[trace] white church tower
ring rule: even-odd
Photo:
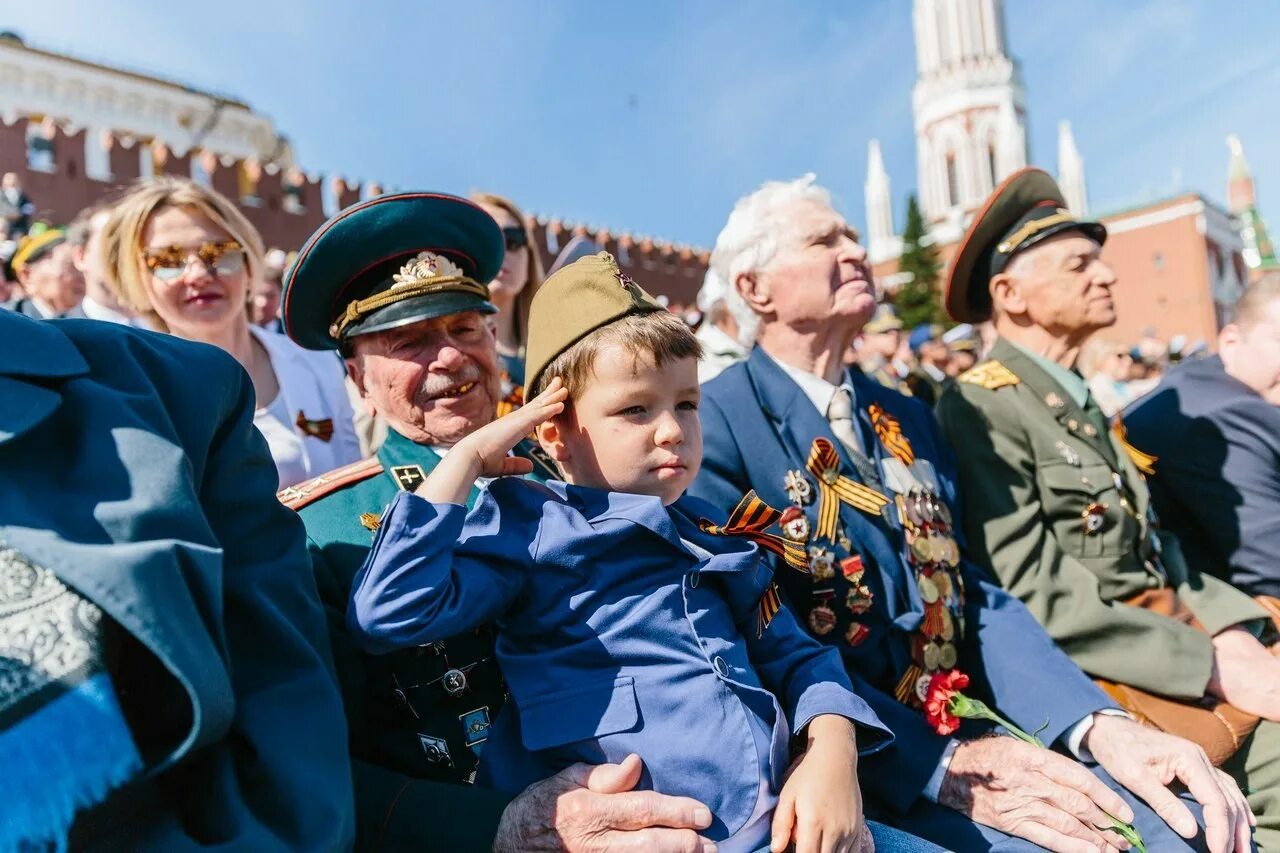
[[[1061,121],[1059,124],[1057,181],[1070,212],[1078,218],[1084,219],[1088,216],[1087,196],[1084,169],[1084,161],[1077,148],[1069,121]]]
[[[1002,0],[914,0],[914,23],[918,74],[912,95],[917,143],[918,192],[921,210],[937,242],[950,242],[961,237],[969,214],[977,208],[1000,180],[1028,163],[1024,93],[1017,64],[1006,52]]]
[[[864,185],[867,223],[866,243],[870,262],[875,264],[887,259],[898,257],[901,253],[901,239],[895,235],[893,222],[890,178],[885,168],[878,139],[872,139],[869,144],[867,177]]]

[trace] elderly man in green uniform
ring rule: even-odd
[[[570,768],[517,796],[471,787],[478,754],[506,693],[487,629],[385,656],[364,655],[354,645],[344,625],[352,580],[367,554],[384,509],[399,490],[413,491],[459,439],[492,420],[500,397],[500,370],[488,315],[495,313],[485,284],[496,276],[505,249],[502,232],[486,212],[465,199],[428,192],[382,196],[344,210],[323,225],[304,246],[284,283],[282,315],[286,333],[305,348],[339,350],[369,412],[385,418],[390,432],[376,456],[282,491],[280,498],[303,518],[320,594],[328,615],[334,657],[350,727],[360,848],[466,850],[597,850],[622,842],[653,850],[699,850],[695,829],[709,824],[710,813],[691,800],[630,791],[641,775],[640,762]],[[534,469],[552,473],[526,444]]]
[[[857,362],[863,372],[884,386],[908,395],[912,394],[894,360],[902,342],[903,323],[890,304],[880,304],[872,318],[867,322],[857,343]]]
[[[1112,432],[1073,365],[1086,337],[1116,321],[1111,291],[1117,279],[1100,257],[1106,228],[1071,215],[1053,178],[1038,169],[1023,169],[1000,185],[971,224],[951,269],[945,292],[947,311],[960,322],[993,321],[999,336],[987,359],[965,373],[943,395],[937,413],[957,455],[970,551],[987,565],[1003,585],[1021,599],[1076,662],[1140,720],[1192,739],[1240,783],[1259,821],[1255,839],[1263,850],[1280,850],[1280,725],[1280,663],[1257,638],[1270,628],[1263,610],[1246,596],[1185,561],[1174,537],[1156,528],[1140,466],[1152,461],[1130,451],[1121,427]]]

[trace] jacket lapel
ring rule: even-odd
[[[27,433],[45,421],[61,404],[62,396],[55,383],[87,374],[89,367],[73,343],[59,330],[54,322],[32,320],[10,311],[0,310],[0,398],[5,402],[0,408],[0,445]]]
[[[1098,429],[1084,409],[1078,405],[1062,386],[1030,358],[1002,338],[997,340],[990,354],[990,358],[1001,363],[1018,377],[1035,395],[1062,427],[1080,441],[1095,449],[1115,468],[1119,462],[1108,431]]]

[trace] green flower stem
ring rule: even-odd
[[[967,719],[985,719],[1002,727],[1012,736],[1026,743],[1042,748],[1048,748],[1035,734],[1028,733],[1001,716],[980,700],[976,700],[957,692],[952,695],[948,702],[948,711],[954,716]],[[1113,831],[1129,842],[1137,853],[1147,853],[1144,841],[1134,826],[1123,822],[1103,811],[1112,823],[1107,831]]]

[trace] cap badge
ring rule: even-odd
[[[430,251],[422,251],[401,267],[400,271],[392,276],[393,282],[391,290],[426,283],[436,279],[447,278],[463,278],[462,270],[446,258]]]

